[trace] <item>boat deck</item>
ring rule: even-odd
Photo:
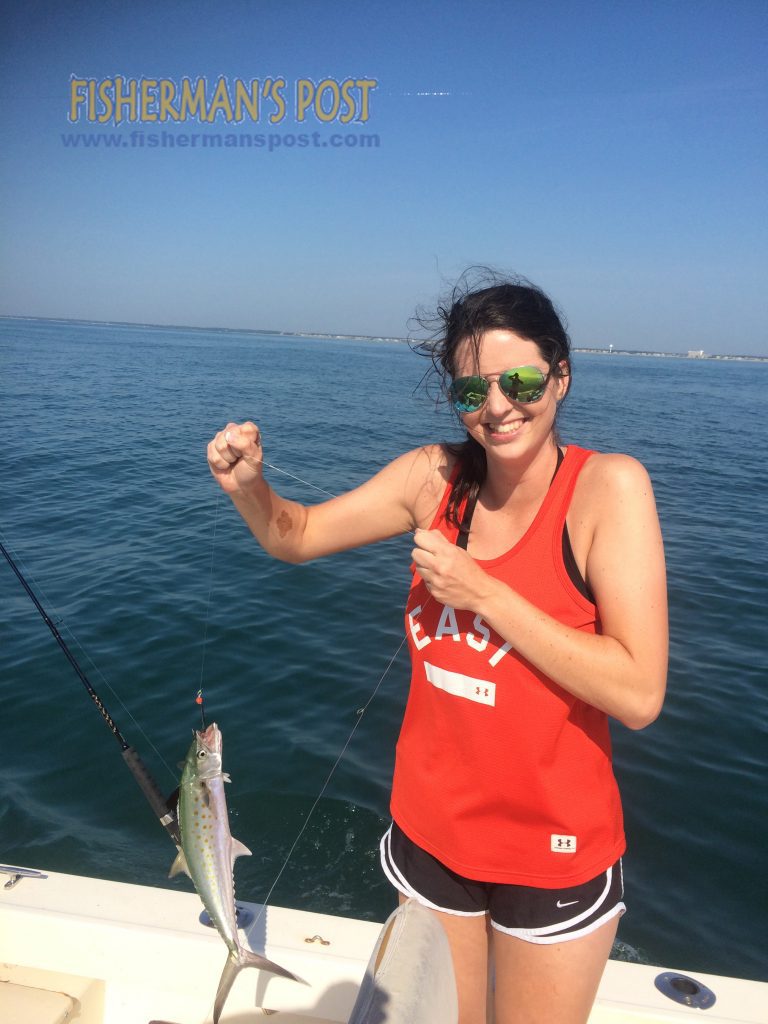
[[[23,878],[11,888],[0,887],[0,1021],[4,1024],[173,1024],[205,1024],[212,1019],[212,1004],[227,951],[216,931],[201,923],[201,903],[195,894],[54,873],[42,878]],[[381,930],[380,924],[237,901],[251,919],[243,927],[246,943],[307,982],[302,985],[255,969],[241,972],[221,1016],[222,1024],[244,1024],[268,1010],[274,1024],[342,1024],[348,1020],[372,950]],[[694,981],[714,991],[716,1001],[705,1011],[672,1001],[655,987],[660,968],[609,961],[590,1020],[591,1024],[673,1024],[690,1018],[710,1024],[765,1024],[768,1020],[768,984],[701,974]]]

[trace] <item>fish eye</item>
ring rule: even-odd
[[[199,759],[204,759],[206,756],[206,751],[204,750],[200,750],[197,755]]]

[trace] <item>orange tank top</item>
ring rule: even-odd
[[[411,687],[396,752],[391,811],[400,828],[417,844],[462,876],[482,881],[550,888],[582,884],[612,865],[625,849],[621,803],[612,767],[607,715],[567,692],[526,661],[476,613],[442,605],[431,597],[421,577],[415,572],[404,616],[412,663]],[[563,526],[579,472],[592,452],[570,446],[530,528],[512,549],[494,560],[477,560],[484,570],[565,625],[591,634],[600,631],[595,606],[579,592],[567,573],[562,554]],[[450,481],[432,526],[454,543],[459,530],[445,522]]]

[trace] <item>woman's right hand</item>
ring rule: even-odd
[[[253,423],[249,421],[240,424],[230,423],[222,430],[218,432],[208,445],[207,458],[210,470],[225,493],[232,495],[246,491],[262,478],[263,455],[259,428]]]

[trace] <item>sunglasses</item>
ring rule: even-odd
[[[493,373],[490,378],[480,375],[475,375],[458,378],[451,383],[449,391],[454,408],[459,412],[476,412],[486,403],[492,379],[496,378],[501,391],[508,399],[523,404],[534,403],[542,398],[552,371],[545,373],[534,366],[522,366],[504,371],[497,375]]]

